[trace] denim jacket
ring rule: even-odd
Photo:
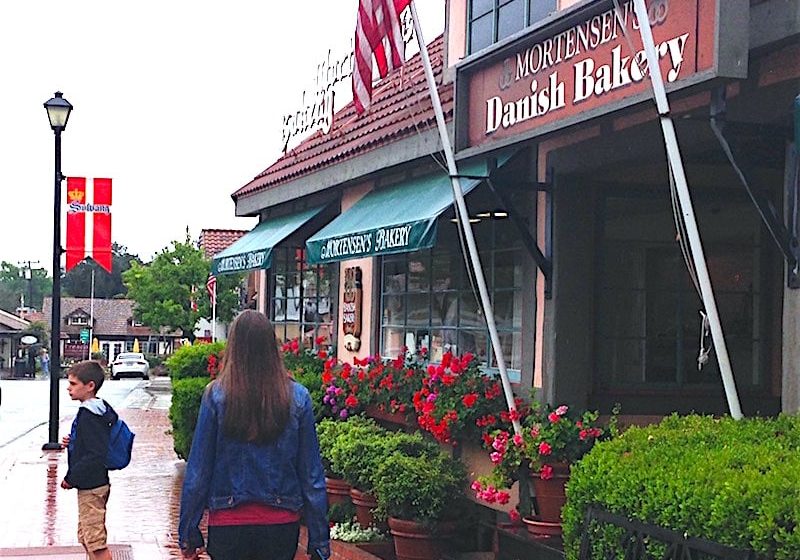
[[[183,483],[179,524],[179,542],[181,549],[205,546],[199,524],[205,509],[216,510],[231,508],[245,502],[257,502],[294,511],[303,511],[308,531],[308,554],[318,548],[326,558],[329,553],[329,526],[326,518],[327,502],[323,468],[321,462],[310,395],[305,387],[293,381],[293,395],[291,412],[285,430],[276,440],[268,444],[260,445],[233,440],[223,434],[222,426],[225,404],[223,391],[217,383],[212,383],[204,393]]]

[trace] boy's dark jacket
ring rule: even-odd
[[[84,406],[80,407],[72,425],[68,450],[68,470],[65,479],[72,487],[83,490],[96,488],[109,483],[108,470],[106,466],[106,461],[108,453],[111,426],[117,421],[118,415],[104,399],[105,410],[104,414],[96,414]]]

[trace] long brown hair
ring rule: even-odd
[[[286,372],[280,355],[273,325],[263,313],[246,309],[235,319],[231,327],[223,360],[222,368],[218,380],[224,393],[226,405],[223,421],[223,433],[232,439],[260,444],[270,443],[280,435],[288,422],[291,396],[291,381]]]

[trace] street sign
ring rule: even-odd
[[[80,332],[80,339],[81,343],[86,344],[89,342],[90,334],[88,329],[82,329]]]

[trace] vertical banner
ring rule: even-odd
[[[111,229],[112,180],[107,178],[97,178],[88,183],[84,177],[68,177],[67,182],[67,214],[66,271],[71,270],[87,257],[91,257],[108,272],[112,271]],[[87,229],[87,214],[92,214],[92,219]]]
[[[86,250],[85,246],[86,214],[84,209],[87,201],[86,184],[86,177],[68,177],[67,181],[66,254],[66,271],[69,271],[82,261],[85,257]]]
[[[105,211],[97,209],[93,211],[93,242],[91,255],[94,260],[110,273],[112,269],[111,234],[111,216],[110,209],[112,202],[112,180],[109,178],[94,178],[94,198],[93,200],[95,207],[105,208]]]

